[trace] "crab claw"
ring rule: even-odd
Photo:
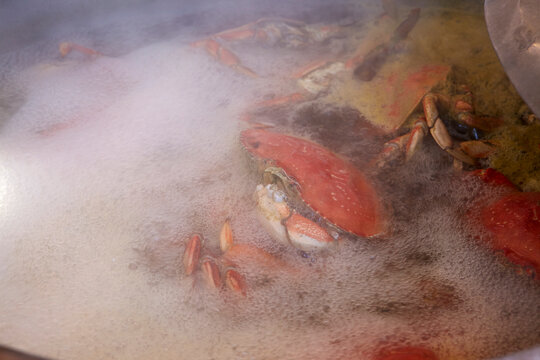
[[[201,249],[202,240],[200,235],[194,234],[187,242],[183,258],[183,263],[186,275],[191,275],[194,271],[198,263]]]
[[[335,242],[333,237],[329,235],[327,231],[314,222],[296,213],[293,214],[284,222],[290,242],[295,247],[305,251],[320,250],[334,244]]]
[[[259,184],[256,189],[256,193],[257,209],[261,220],[266,229],[274,239],[284,244],[288,243],[286,230],[282,223],[282,220],[287,218],[291,215],[291,211],[286,202],[286,195],[273,184],[269,184],[265,186]]]
[[[286,195],[274,184],[269,184],[265,186],[259,185],[256,191],[257,208],[258,208],[261,220],[274,239],[284,244],[290,244],[297,248],[306,251],[318,250],[329,246],[334,243],[334,238],[328,234],[326,230],[314,222],[297,213],[293,213],[286,203]]]

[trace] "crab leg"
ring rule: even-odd
[[[403,135],[393,139],[385,143],[381,152],[372,163],[376,168],[381,169],[392,163],[405,154],[405,161],[409,161],[421,145],[425,136],[428,134],[428,127],[425,118],[422,115],[415,123],[411,131]]]
[[[471,165],[475,165],[475,160],[461,150],[455,148],[452,140],[444,124],[440,118],[437,106],[438,98],[436,94],[429,93],[424,96],[422,102],[425,116],[428,127],[433,138],[440,147],[458,160]]]
[[[294,26],[306,26],[301,22],[297,22],[293,20],[263,18],[254,22],[232,29],[223,31],[214,35],[209,38],[194,42],[190,45],[194,47],[204,47],[210,55],[223,64],[230,67],[243,74],[252,77],[259,77],[254,71],[243,65],[238,57],[231,51],[219,43],[218,40],[229,41],[242,41],[250,39],[255,39],[259,41],[265,41],[270,37],[281,37],[279,29],[275,27],[272,28],[276,34],[269,34],[262,28],[260,28],[260,24],[264,22],[279,21],[284,23],[288,23]]]
[[[229,219],[227,219],[223,225],[220,234],[220,247],[222,252],[224,253],[228,250],[233,246],[233,237]]]
[[[387,60],[389,56],[396,52],[398,44],[407,37],[409,33],[414,27],[419,19],[420,9],[416,7],[416,9],[411,10],[407,18],[396,28],[390,41],[381,44],[372,49],[363,59],[362,63],[355,68],[354,75],[363,81],[371,81],[375,76],[382,66]]]
[[[233,291],[245,297],[247,292],[247,287],[246,282],[244,276],[234,269],[230,268],[225,270],[225,283],[228,288]]]
[[[251,39],[255,38],[257,35],[255,28],[256,22],[252,22],[254,23],[249,23],[233,29],[225,30],[214,35],[214,37],[222,40],[229,41],[233,41]]]
[[[191,275],[194,271],[197,265],[198,265],[201,248],[202,242],[201,236],[195,233],[187,242],[183,258],[183,263],[186,275]]]
[[[205,256],[201,261],[201,269],[203,273],[205,279],[207,283],[211,288],[218,289],[222,288],[222,281],[220,271],[216,261],[213,257]]]
[[[296,20],[283,18],[271,18],[261,18],[255,21],[241,26],[233,29],[225,30],[214,35],[215,38],[222,39],[228,41],[241,41],[249,39],[266,40],[269,36],[264,29],[258,28],[260,24],[265,22],[272,23],[282,23],[296,27],[305,27],[306,25],[304,22]]]
[[[208,38],[192,43],[193,47],[204,47],[215,59],[239,72],[252,77],[258,77],[255,72],[241,64],[240,59],[230,50],[220,44],[220,41],[238,41],[253,40],[257,42],[265,42],[272,45],[277,44],[292,47],[298,47],[307,43],[322,42],[330,37],[341,36],[340,28],[329,26],[311,26],[299,21],[281,18],[262,18],[257,21],[212,35]]]
[[[207,52],[213,57],[223,64],[230,67],[236,71],[243,74],[254,78],[258,76],[254,71],[242,65],[238,57],[231,51],[212,38],[197,41],[191,44],[194,47],[204,47]]]
[[[410,160],[422,143],[429,130],[425,117],[421,117],[415,123],[413,128],[410,133],[410,137],[406,145],[405,152],[405,157],[406,161]]]
[[[410,133],[397,137],[387,142],[383,145],[383,149],[376,157],[372,164],[376,169],[382,169],[386,167],[390,164],[399,159],[403,154],[405,148],[410,138]]]
[[[65,57],[66,56],[74,50],[86,55],[91,56],[97,56],[101,55],[101,53],[97,51],[80,45],[75,43],[69,42],[63,42],[59,44],[59,50],[61,57]]]

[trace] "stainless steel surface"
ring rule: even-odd
[[[540,1],[536,0],[485,0],[485,15],[488,29],[493,45],[506,72],[517,90],[536,115],[540,115]]]
[[[540,360],[540,347],[535,347],[537,348],[527,350],[504,357],[495,359],[496,360]]]
[[[517,89],[537,114],[540,114],[540,94],[534,92],[535,85],[540,83],[540,51],[534,39],[540,39],[539,35],[538,26],[539,14],[538,9],[540,4],[540,0],[531,0],[518,2],[520,0],[486,0],[486,15],[492,39],[496,38],[493,32],[497,33],[499,41],[497,51],[509,75],[516,85]],[[188,27],[194,26],[191,32],[196,34],[217,31],[223,26],[220,22],[227,23],[231,18],[240,23],[264,14],[264,9],[255,9],[245,6],[241,6],[224,8],[213,9],[210,2],[201,2],[192,6],[201,7],[196,9],[192,7],[185,8],[181,6],[183,2],[177,0],[176,4],[182,11],[178,10],[176,15],[170,15],[165,12],[163,16],[165,25],[142,27],[134,29],[128,26],[132,23],[134,18],[137,14],[142,17],[147,17],[145,6],[155,5],[159,0],[151,2],[139,1],[135,0],[129,4],[134,6],[133,15],[126,16],[126,23],[129,24],[124,26],[118,19],[115,23],[115,42],[110,42],[116,46],[119,38],[123,38],[130,40],[115,49],[114,55],[120,57],[141,45],[136,41],[140,38],[141,43],[151,40],[154,36],[158,37],[156,27],[163,30],[166,34],[160,32],[159,35],[163,37],[170,37],[177,36],[178,27],[182,26],[182,31],[187,32],[183,26]],[[20,18],[6,12],[0,11],[0,20],[7,20],[5,21],[0,21],[0,34],[9,34],[0,41],[0,54],[33,46],[43,48],[40,53],[52,54],[51,57],[57,56],[56,51],[56,47],[47,48],[40,43],[45,37],[45,28],[52,27],[56,28],[52,36],[60,41],[65,39],[66,35],[65,30],[62,26],[56,24],[53,20],[59,19],[65,22],[75,22],[80,25],[75,34],[82,33],[90,33],[94,36],[101,34],[99,29],[95,30],[85,23],[84,24],[85,16],[72,16],[71,19],[66,15],[72,11],[68,5],[72,4],[71,2],[59,3],[54,7],[51,5],[50,8],[44,8],[51,14],[36,13],[32,13],[31,9],[27,9],[23,4],[13,1],[4,3],[0,0],[2,4],[2,10],[5,10],[5,4],[9,4],[13,6],[16,4],[21,7],[20,12]],[[94,19],[94,12],[96,18],[103,12],[111,10],[107,6],[114,8],[114,4],[124,4],[124,1],[116,0],[118,1],[92,1],[84,10],[93,14],[86,16],[92,20],[87,20],[88,24],[92,24]],[[540,360],[540,348],[536,348],[522,353],[510,355],[500,360]],[[125,324],[121,321],[116,322],[121,329],[127,328],[132,324],[137,322],[137,316],[145,317],[144,309],[145,303],[141,302],[143,304],[136,308],[129,320],[134,322]],[[318,21],[317,15],[321,11],[314,11],[315,3],[320,3],[312,1],[311,7],[308,10],[300,9],[301,4],[299,3],[296,13],[290,10],[288,16],[295,17],[306,13],[317,20]],[[180,342],[172,336],[173,330],[168,329],[169,333],[165,336],[156,332],[156,346],[166,347],[161,342],[166,345],[169,340],[172,344]],[[531,27],[537,26],[536,32],[531,35],[533,40],[532,45],[527,48],[525,45],[530,43],[527,30],[527,27],[521,27],[522,31],[515,34],[516,30],[515,24],[526,24]],[[505,27],[503,21],[497,22],[495,17],[488,17],[488,8],[491,10],[497,8],[503,8],[500,13],[491,12],[489,16],[494,16],[498,14],[502,18],[506,15],[512,15],[511,19]],[[533,7],[536,6],[536,22],[530,19],[531,14],[519,14],[519,7],[523,8],[526,4]],[[84,331],[85,327],[81,326],[75,330],[66,330],[66,334],[86,340],[90,339],[97,342],[94,338],[81,336]],[[514,47],[516,42],[518,44],[518,52],[523,53],[513,59],[508,50],[500,51],[501,46]],[[88,353],[98,350],[90,348],[85,344],[81,345],[76,343],[65,342],[66,347],[74,347],[79,346],[89,348]],[[127,345],[119,343],[117,351],[127,358],[129,357],[126,352]],[[35,349],[39,346],[44,346],[43,343],[35,342],[35,347],[16,345],[26,351]],[[128,330],[133,333],[128,336],[135,338],[139,330],[136,326]],[[220,15],[217,22],[211,23],[212,15],[219,11]],[[2,351],[7,352],[12,350],[0,349],[0,359],[4,359],[6,355]],[[103,47],[112,46],[106,41],[109,37],[103,37]],[[23,303],[29,298],[25,297],[17,300],[17,305],[19,302]],[[17,57],[17,61],[22,62],[27,60],[23,56]],[[111,335],[104,331],[104,337],[113,338],[115,334]],[[248,4],[250,1],[245,1],[235,0],[237,6],[239,2]],[[154,10],[153,15],[157,17],[161,16],[159,12]],[[525,79],[513,80],[517,77],[514,72]],[[37,60],[30,56],[28,63],[33,64],[32,61]],[[141,292],[141,298],[150,296],[146,293]],[[114,313],[124,315],[123,311],[114,310]],[[145,322],[141,328],[145,329],[150,326]],[[56,7],[60,7],[65,5],[65,11],[61,11]],[[152,303],[150,309],[160,308]],[[504,63],[502,54],[507,56],[506,63]],[[531,101],[530,94],[537,96]],[[88,284],[84,284],[85,291],[89,288]],[[66,308],[65,312],[69,315],[70,308]],[[277,0],[278,3],[287,2],[286,0]],[[141,34],[141,37],[135,37],[134,33]],[[8,17],[11,17],[12,23],[7,22]],[[156,318],[160,320],[166,317],[164,316],[160,317],[156,316]],[[145,10],[142,10],[134,5],[143,4],[139,6]],[[525,50],[519,49],[519,46],[525,46]],[[30,336],[21,332],[26,338],[30,338]],[[58,306],[62,312],[64,311],[63,306]],[[522,85],[528,82],[528,88]],[[47,273],[54,277],[56,273]],[[98,317],[94,316],[94,321],[98,321]],[[51,329],[49,333],[53,333],[56,329]],[[168,353],[172,353],[175,349],[170,349]],[[30,319],[33,314],[29,314],[27,318]],[[2,328],[7,329],[5,322]],[[45,332],[36,331],[36,333],[42,334]],[[73,7],[80,2],[75,1]],[[123,9],[126,13],[131,9]],[[98,3],[104,6],[96,7]],[[101,314],[106,310],[99,310]],[[29,19],[35,16],[36,20]],[[89,293],[96,294],[91,291],[86,291]],[[97,340],[101,334],[96,335]],[[78,274],[79,268],[74,273]],[[45,321],[40,321],[42,326]],[[310,15],[311,11],[316,15]],[[86,26],[90,29],[86,32]],[[158,299],[157,295],[152,299]],[[63,358],[59,354],[57,358]],[[105,321],[99,320],[100,324]],[[54,3],[50,0],[48,4]],[[54,346],[48,345],[50,349]],[[163,1],[168,4],[170,1]],[[512,13],[507,9],[512,9]],[[496,24],[495,29],[492,24]],[[528,71],[523,71],[523,69],[528,69]],[[0,339],[0,341],[5,341],[5,339]],[[41,267],[38,271],[42,272]],[[127,314],[129,309],[124,312]],[[100,257],[99,262],[103,260]],[[106,6],[102,4],[110,4]],[[169,26],[166,24],[174,24]],[[1,61],[0,64],[5,65]],[[106,297],[104,295],[101,300]],[[34,310],[30,307],[30,311]],[[324,1],[319,2],[324,4]],[[194,27],[195,23],[198,26]],[[536,57],[536,62],[533,61]],[[89,305],[85,303],[85,306]],[[44,18],[48,21],[43,20]],[[129,271],[134,272],[134,270]]]

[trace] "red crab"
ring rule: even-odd
[[[262,129],[251,129],[241,132],[241,142],[247,152],[257,159],[269,184],[257,187],[256,196],[259,209],[264,221],[272,231],[275,238],[304,250],[314,250],[333,244],[338,236],[334,229],[362,237],[380,236],[387,233],[389,216],[385,210],[375,188],[361,171],[329,150],[311,141]],[[489,242],[495,250],[502,250],[509,259],[519,265],[540,271],[540,193],[522,193],[501,174],[491,169],[474,172],[490,186],[496,186],[502,189],[498,198],[477,204],[474,212],[478,215],[478,221],[484,231],[489,234]],[[220,238],[222,256],[204,256],[201,261],[201,269],[212,288],[220,288],[223,282],[234,291],[246,295],[246,280],[239,269],[247,268],[269,271],[279,269],[289,273],[300,273],[299,269],[280,260],[265,251],[248,244],[234,244],[230,225],[228,220],[223,227]],[[188,243],[184,257],[184,263],[187,275],[192,273],[198,264],[202,246],[201,236],[194,236]],[[286,201],[295,198],[296,193],[302,201],[293,207]],[[311,208],[318,216],[308,212]],[[307,218],[318,218],[314,221]],[[220,268],[224,268],[223,276]]]
[[[322,43],[330,37],[340,36],[338,27],[310,25],[304,23],[300,21],[282,18],[262,18],[251,23],[246,24],[237,28],[226,30],[213,35],[208,38],[191,43],[193,47],[203,47],[213,57],[221,63],[239,72],[252,77],[258,76],[254,71],[242,64],[240,58],[222,44],[223,41],[241,41],[252,40],[256,42],[295,48],[302,47],[308,44],[317,43]]]
[[[236,28],[227,30],[211,35],[207,38],[190,43],[194,47],[204,48],[214,59],[239,73],[253,77],[259,76],[256,72],[245,66],[237,55],[223,44],[227,42],[242,42],[249,41],[259,44],[263,43],[268,45],[292,48],[302,48],[314,45],[321,46],[320,51],[324,53],[321,57],[307,64],[293,73],[292,78],[296,79],[300,89],[292,94],[280,95],[259,103],[242,117],[249,120],[252,114],[272,107],[296,103],[300,101],[308,101],[327,94],[330,90],[333,79],[344,76],[353,77],[353,68],[359,65],[356,72],[368,73],[371,78],[377,73],[379,68],[394,54],[401,43],[415,26],[420,14],[420,9],[416,8],[410,11],[409,16],[391,31],[389,27],[395,25],[385,17],[387,23],[378,25],[374,31],[367,31],[365,39],[358,43],[354,40],[357,33],[356,26],[341,27],[318,24],[307,24],[300,21],[282,18],[262,18],[258,20]],[[355,52],[345,49],[334,55],[328,48],[323,48],[333,39],[342,39],[347,38],[351,46],[358,48]]]
[[[473,172],[488,185],[499,190],[499,195],[494,198],[481,199],[482,205],[476,204],[481,209],[473,211],[478,215],[473,216],[487,234],[487,241],[494,250],[502,251],[509,260],[536,274],[540,273],[540,192],[521,192],[502,174],[493,169],[487,169]]]
[[[241,143],[249,153],[258,159],[265,161],[265,165],[277,166],[284,172],[287,180],[293,182],[304,202],[316,212],[340,229],[362,237],[372,237],[386,233],[386,215],[374,187],[360,171],[347,161],[339,157],[328,149],[310,141],[261,129],[249,129],[241,133]]]
[[[257,159],[263,169],[266,180],[279,181],[282,187],[273,182],[265,186],[259,185],[256,192],[257,204],[263,219],[263,223],[267,224],[274,238],[304,250],[314,250],[327,247],[334,243],[339,236],[336,230],[363,237],[373,237],[386,234],[388,230],[388,217],[375,188],[361,171],[329,150],[311,141],[291,136],[260,129],[251,129],[241,132],[241,142],[247,152]],[[237,268],[274,271],[278,269],[282,272],[293,274],[303,273],[294,265],[289,265],[263,250],[248,244],[234,244],[230,223],[226,220],[220,235],[220,246],[223,254],[219,256],[206,256],[201,258],[201,268],[206,279],[212,288],[221,288],[223,276],[226,287],[246,296],[246,280]],[[201,236],[195,235],[188,241],[184,255],[185,273],[189,275],[198,267],[200,255],[204,250]],[[302,199],[294,208],[286,201],[296,197]],[[311,220],[307,217],[319,218],[320,222]]]

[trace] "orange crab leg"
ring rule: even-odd
[[[236,244],[223,254],[223,258],[226,264],[228,264],[232,266],[245,267],[252,269],[265,269],[274,271],[282,269],[285,270],[291,270],[294,268],[285,262],[277,258],[271,254],[260,248],[249,244]]]
[[[245,297],[247,292],[247,287],[246,282],[244,276],[234,269],[227,269],[225,272],[225,283],[228,288],[237,293]]]
[[[194,271],[197,265],[198,265],[201,248],[202,241],[200,235],[194,234],[187,242],[183,258],[183,263],[186,275],[191,275]]]
[[[223,225],[220,234],[220,246],[221,250],[225,253],[228,250],[233,246],[233,237],[229,219],[227,219]]]
[[[410,137],[410,132],[406,134],[398,137],[391,140],[387,142],[383,145],[383,149],[376,157],[371,164],[376,168],[380,169],[384,168],[395,161],[401,157],[411,136]]]
[[[220,271],[218,266],[215,260],[212,257],[206,256],[201,260],[201,269],[203,273],[205,279],[208,285],[212,288],[216,289],[220,289],[222,285],[222,281]]]
[[[408,161],[410,160],[423,141],[423,140],[429,131],[425,118],[421,117],[415,124],[413,128],[410,133],[410,136],[405,148],[405,160]]]
[[[253,22],[234,29],[223,31],[214,35],[214,37],[227,41],[233,41],[251,39],[255,37],[256,33],[253,27]]]
[[[222,227],[220,239],[220,245],[225,244],[226,249],[221,257],[224,264],[230,268],[235,267],[247,268],[256,270],[261,269],[265,269],[271,271],[281,270],[290,271],[296,270],[297,269],[266,251],[256,246],[248,244],[239,244],[234,242],[230,228],[230,223],[228,219]]]
[[[239,72],[243,74],[247,75],[251,77],[259,77],[256,73],[250,69],[242,65],[239,59],[233,52],[229,50],[214,39],[206,39],[198,41],[191,44],[194,47],[204,47],[209,54],[223,64],[230,67]]]
[[[324,59],[320,60],[316,60],[305,65],[292,75],[293,78],[297,79],[301,78],[306,75],[315,70],[322,67],[327,64],[331,61]]]
[[[487,141],[483,140],[473,140],[471,141],[465,141],[460,144],[460,149],[473,158],[478,159],[482,158],[486,158],[495,152],[496,148],[493,144]]]
[[[101,53],[97,51],[90,48],[85,47],[75,43],[69,42],[63,42],[59,44],[59,51],[61,56],[64,57],[66,56],[74,50],[75,50],[83,54],[90,56],[97,56],[102,55]]]
[[[263,29],[257,29],[260,24],[266,22],[281,22],[289,24],[295,26],[305,26],[305,23],[297,20],[288,19],[284,18],[261,18],[255,21],[232,29],[224,30],[212,36],[221,40],[230,41],[240,41],[248,39],[256,39],[265,40],[268,36]],[[330,27],[324,31],[331,31]]]
[[[411,131],[404,135],[400,136],[385,143],[382,151],[373,162],[376,167],[380,169],[385,167],[399,158],[404,154],[405,156],[405,161],[409,161],[421,145],[425,137],[429,131],[428,126],[424,117],[421,115],[415,123]]]

